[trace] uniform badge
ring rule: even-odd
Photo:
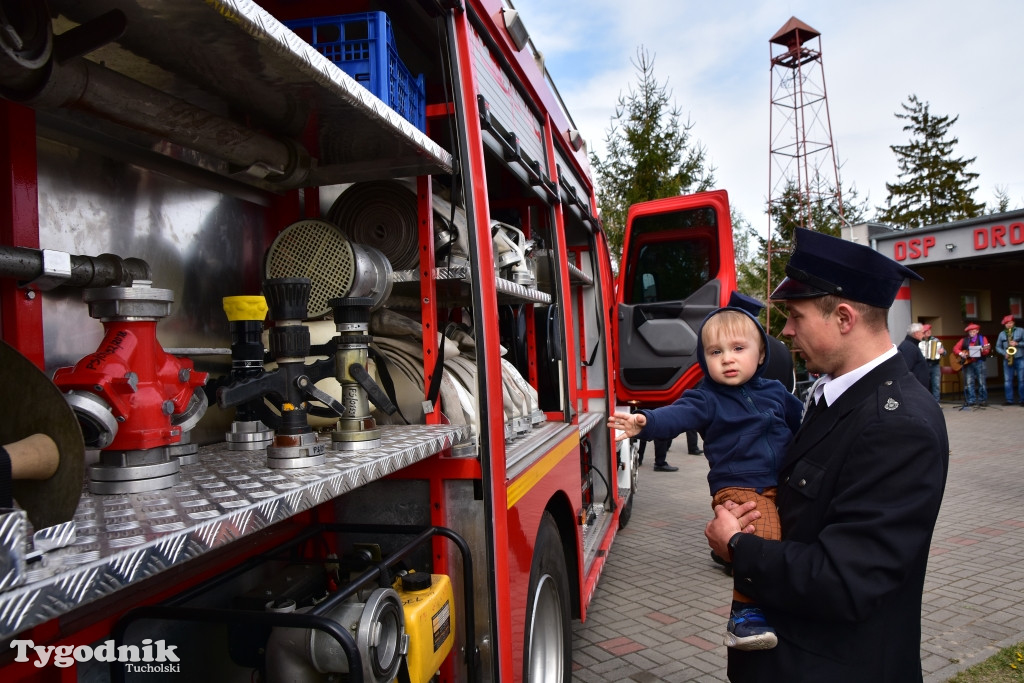
[[[887,400],[883,408],[889,411],[894,411],[899,407],[900,403],[891,397],[887,399]]]

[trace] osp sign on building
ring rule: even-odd
[[[883,224],[871,223],[843,226],[843,238],[868,246],[925,276],[925,282],[905,282],[889,312],[888,323],[894,343],[898,343],[911,322],[926,319],[937,325],[937,333],[948,335],[962,331],[961,320],[971,303],[985,302],[986,315],[995,316],[990,307],[1013,309],[1013,300],[1024,293],[1024,287],[1017,287],[1006,274],[1024,266],[1024,209],[902,231]]]
[[[874,235],[878,250],[896,260],[909,266],[940,263],[946,261],[1024,251],[1024,216],[1017,217],[1012,214],[1002,214],[998,216],[988,216],[976,219],[900,232]],[[993,217],[1004,219],[993,221]],[[1017,220],[1004,220],[1010,217]]]

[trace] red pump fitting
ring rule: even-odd
[[[151,288],[149,282],[137,282],[131,287],[114,287],[86,290],[83,297],[90,307],[90,316],[104,322],[105,336],[97,351],[81,359],[74,367],[57,369],[53,382],[64,391],[81,424],[87,447],[110,451],[137,451],[176,444],[181,441],[182,434],[196,424],[206,408],[205,393],[196,390],[207,382],[208,373],[195,371],[191,360],[166,354],[155,337],[157,320],[169,315],[173,296],[169,290]]]

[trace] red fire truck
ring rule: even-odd
[[[583,140],[548,80],[517,11],[498,0],[355,1],[250,0],[12,0],[0,16],[0,155],[8,171],[0,185],[0,311],[7,412],[0,440],[13,455],[26,440],[47,435],[58,451],[55,475],[13,483],[18,508],[0,511],[0,674],[4,680],[131,680],[162,673],[215,681],[570,680],[572,618],[583,619],[617,529],[627,520],[635,471],[627,448],[620,457],[605,423],[609,410],[645,389],[675,390],[664,335],[688,328],[728,292],[731,256],[726,205],[680,211],[667,231],[641,231],[627,247],[641,265],[623,270],[626,305],[616,314],[612,275]],[[617,314],[620,343],[651,350],[623,367],[623,394],[617,402],[611,332]],[[691,237],[701,264],[681,275],[664,269],[675,238]]]

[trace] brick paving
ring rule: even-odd
[[[674,682],[707,683],[725,681],[726,649],[722,642],[732,583],[711,560],[702,529],[711,514],[705,459],[686,454],[685,440],[678,439],[670,450],[668,461],[681,469],[674,473],[652,472],[650,460],[641,467],[638,491],[629,525],[619,532],[584,623],[574,622],[574,679],[588,683],[634,681],[639,683]],[[926,683],[941,683],[967,667],[1024,638],[1024,515],[1018,510],[1024,495],[1024,407],[997,405],[1003,394],[990,391],[991,407],[961,412],[959,404],[943,403],[951,447],[950,468],[943,503],[933,539],[923,602],[922,631],[922,662]]]

